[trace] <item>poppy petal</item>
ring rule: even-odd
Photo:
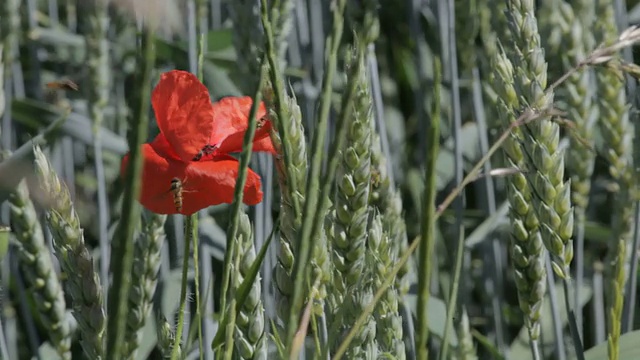
[[[270,137],[269,133],[271,126],[270,122],[266,122],[261,128],[256,129],[252,150],[255,152],[268,152],[273,154],[277,154]],[[214,156],[218,154],[227,154],[237,152],[241,152],[245,134],[246,134],[246,129],[232,134],[223,140],[221,144],[216,149]]]
[[[178,161],[182,161],[166,138],[163,133],[159,133],[156,137],[150,144],[153,149],[162,157],[169,159],[172,159]]]
[[[173,70],[162,74],[159,82],[152,93],[152,103],[160,130],[177,155],[185,162],[190,161],[206,145],[210,143],[210,136],[213,130],[213,110],[208,90],[193,74],[185,71]]]
[[[248,119],[253,101],[252,97],[245,96],[243,97],[226,97],[213,104],[214,118],[214,126],[210,143],[218,148],[218,153],[222,154],[241,151],[245,133],[248,127]],[[267,120],[261,128],[257,130],[254,138],[253,151],[276,153],[269,135],[269,131],[271,128],[271,123]],[[261,102],[256,115],[257,119],[263,118],[267,113],[265,105]]]
[[[239,162],[231,157],[223,159],[211,161],[197,162],[190,163],[187,169],[185,184],[185,209],[192,206],[196,208],[204,204],[214,205],[224,203],[232,203],[238,175]],[[243,203],[249,205],[255,205],[261,202],[263,197],[263,193],[261,189],[261,180],[259,175],[250,169],[248,169],[247,178],[244,188]],[[187,192],[193,190],[195,192]]]
[[[178,214],[189,215],[207,207],[220,204],[233,202],[233,197],[237,176],[238,162],[231,157],[213,161],[183,163],[185,162],[164,158],[149,144],[144,144],[142,148],[144,159],[141,194],[139,199],[141,204],[150,211],[160,214]],[[248,205],[254,205],[262,201],[262,195],[260,177],[249,168],[244,193],[243,202]],[[178,211],[174,202],[175,198],[174,194],[171,190],[171,183],[174,178],[181,180],[182,210]],[[124,175],[129,156],[128,153],[123,159],[120,172]]]

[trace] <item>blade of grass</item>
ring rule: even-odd
[[[151,90],[151,75],[155,63],[154,34],[151,29],[145,29],[141,35],[142,39],[141,77],[138,83],[140,87],[138,93],[140,97],[137,107],[129,121],[130,126],[129,133],[130,159],[126,171],[124,194],[122,205],[122,217],[114,238],[112,242],[110,269],[113,275],[112,287],[109,292],[108,305],[106,359],[116,359],[119,350],[122,345],[126,321],[127,303],[131,282],[131,272],[133,260],[133,235],[137,220],[140,218],[140,206],[136,202],[141,191],[142,160],[141,145],[147,138]]]
[[[436,57],[434,64],[434,92],[433,99],[434,103],[430,121],[427,142],[431,146],[425,148],[425,174],[426,180],[422,206],[421,237],[426,240],[420,248],[418,259],[419,272],[418,285],[418,304],[422,304],[417,309],[417,325],[416,348],[417,358],[423,360],[428,359],[428,320],[427,306],[430,295],[429,289],[431,285],[432,271],[431,261],[433,257],[435,241],[434,233],[435,221],[436,177],[437,177],[436,164],[439,150],[440,122],[441,111],[440,106],[440,87],[441,77],[440,60]]]
[[[178,318],[176,329],[174,343],[172,347],[171,360],[177,360],[181,348],[180,344],[184,327],[184,319],[186,303],[187,282],[188,272],[190,247],[194,231],[197,232],[197,228],[194,228],[192,222],[195,217],[197,220],[197,213],[193,215],[185,217],[185,234],[183,256],[183,262],[181,284],[180,301],[179,303]]]
[[[266,73],[265,59],[263,58],[256,91],[253,98],[253,103],[249,114],[248,125],[248,129],[245,134],[243,144],[238,173],[238,177],[234,193],[234,201],[230,211],[231,225],[228,230],[227,235],[227,239],[234,239],[237,235],[239,224],[239,216],[243,202],[243,192],[246,181],[247,174],[247,170],[251,156],[255,131],[257,127],[256,115],[261,99],[261,95]],[[225,253],[221,297],[221,312],[227,311],[226,306],[226,299],[230,282],[230,275],[231,261],[236,250],[234,241],[229,241]],[[231,324],[234,323],[235,314],[232,314]],[[230,348],[233,344],[225,344]],[[236,301],[232,298],[232,304]]]

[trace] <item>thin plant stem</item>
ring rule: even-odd
[[[563,284],[565,305],[568,317],[568,322],[573,342],[577,360],[585,360],[584,351],[581,338],[577,326],[575,314],[575,311],[572,307],[570,295],[571,295],[570,289],[571,287],[571,280],[568,276],[567,278],[563,279]]]
[[[257,124],[256,117],[259,105],[261,101],[261,92],[265,78],[266,60],[263,58],[260,69],[259,80],[256,91],[253,98],[254,100],[249,114],[248,125],[248,129],[245,134],[244,139],[238,172],[238,176],[234,193],[234,200],[231,210],[231,216],[232,222],[227,234],[227,239],[235,239],[237,235],[239,224],[239,216],[243,202],[243,192],[246,181],[248,167],[253,147],[253,141]],[[233,331],[233,326],[235,326],[235,305],[232,309],[226,310],[226,300],[230,283],[230,275],[231,261],[236,250],[235,241],[228,241],[228,243],[225,253],[221,294],[221,307],[222,311],[227,313],[230,317],[226,331]],[[233,343],[224,344],[229,348]],[[235,297],[232,297],[232,303],[235,304]],[[233,341],[233,336],[230,340]]]
[[[179,302],[178,319],[175,335],[175,342],[172,348],[171,360],[176,360],[178,357],[184,324],[184,316],[186,304],[187,280],[189,261],[189,256],[192,232],[191,229],[193,229],[192,218],[196,216],[192,215],[186,217],[185,230],[186,231],[184,243],[183,262],[181,283],[180,304]]]
[[[449,346],[449,334],[451,331],[454,313],[456,312],[457,307],[459,287],[462,267],[464,261],[465,243],[463,234],[461,233],[457,243],[456,254],[454,266],[454,275],[447,306],[447,313],[442,344],[442,348],[438,359],[443,360],[449,359],[447,357]]]
[[[187,227],[187,233],[185,237],[185,241],[193,241],[193,251],[194,271],[196,310],[196,317],[198,336],[199,353],[201,358],[203,353],[202,320],[199,275],[199,240],[198,227],[199,213],[190,214],[187,224],[192,227]],[[205,35],[204,30],[201,25],[199,28],[199,38],[197,60],[197,76],[202,83],[203,79],[203,69],[205,46]],[[202,17],[198,16],[197,21],[199,24],[202,20]],[[202,6],[200,1],[198,1],[198,6]]]
[[[154,32],[151,28],[143,29],[142,40],[141,77],[138,82],[140,86],[138,108],[129,120],[130,128],[129,136],[130,158],[126,171],[126,175],[124,194],[122,205],[122,218],[112,243],[110,270],[113,275],[112,287],[109,292],[108,303],[106,359],[115,359],[119,353],[124,341],[127,310],[127,302],[131,285],[131,272],[133,263],[134,245],[133,236],[137,221],[140,217],[141,210],[137,200],[141,191],[141,180],[143,160],[141,150],[141,144],[147,139],[149,117],[151,76],[155,61]]]
[[[311,236],[313,232],[314,219],[320,221],[322,216],[314,216],[317,212],[318,208],[320,172],[322,163],[324,141],[327,132],[329,112],[332,100],[332,84],[337,65],[337,54],[343,33],[344,23],[344,15],[346,0],[337,0],[334,5],[332,30],[327,41],[327,62],[322,82],[322,90],[319,110],[316,114],[316,127],[312,141],[312,157],[306,192],[307,197],[305,201],[302,219],[303,219],[295,259],[293,274],[295,280],[285,341],[286,346],[289,350],[298,326],[297,322],[302,305],[304,289],[303,285],[306,279],[305,275],[310,251]]]
[[[636,222],[634,226],[634,232],[632,244],[632,250],[630,272],[630,278],[627,284],[627,288],[625,294],[625,300],[623,306],[623,317],[622,334],[633,330],[634,311],[636,302],[637,279],[638,261],[638,246],[640,239],[639,227],[640,213],[640,201],[636,201],[635,210],[635,216]]]
[[[529,341],[530,347],[532,354],[532,359],[535,360],[541,360],[541,357],[539,347],[539,340],[535,339],[537,340],[532,340]],[[531,339],[531,331],[529,331],[530,339]]]
[[[195,290],[196,312],[196,317],[195,321],[197,322],[199,353],[201,358],[203,353],[202,322],[199,275],[199,246],[198,223],[198,218],[199,214],[196,212],[188,217],[186,224],[188,225],[187,229],[187,233],[185,237],[185,242],[193,242],[193,252],[194,272]]]
[[[417,358],[421,360],[428,360],[428,337],[429,333],[427,305],[429,300],[432,274],[432,262],[435,243],[434,230],[435,224],[436,170],[437,155],[439,151],[439,129],[441,113],[440,104],[440,88],[441,76],[440,59],[436,58],[434,64],[434,83],[433,110],[431,118],[428,143],[430,147],[425,148],[425,174],[427,181],[425,185],[422,208],[421,237],[426,239],[424,243],[420,248],[418,260],[419,267],[418,290],[418,303],[422,305],[417,308],[417,325],[416,348]]]
[[[548,251],[545,254],[545,263],[547,279],[549,300],[552,318],[553,328],[556,345],[555,351],[557,360],[566,360],[566,352],[563,340],[563,331],[559,313],[559,308],[555,284],[555,278]]]

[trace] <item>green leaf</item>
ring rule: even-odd
[[[637,345],[640,343],[640,330],[636,330],[625,334],[620,337],[619,344],[619,359],[640,359],[640,346]],[[607,343],[606,341],[588,350],[584,353],[585,357],[585,360],[608,360],[607,347]],[[572,360],[576,358],[575,356],[571,356]]]

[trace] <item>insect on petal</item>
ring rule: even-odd
[[[143,166],[141,191],[138,201],[146,208],[158,214],[173,214],[177,213],[173,200],[173,195],[171,191],[171,182],[173,178],[184,179],[186,171],[187,164],[175,159],[168,159],[160,155],[152,145],[148,144],[142,144]],[[121,175],[123,178],[126,174],[126,167],[129,160],[129,154],[126,154],[123,158],[121,166]]]
[[[224,203],[232,203],[238,171],[239,162],[231,157],[220,157],[210,161],[185,163],[181,161],[162,157],[151,144],[143,144],[142,149],[144,159],[141,194],[139,200],[144,207],[153,212],[160,214],[178,214],[189,215],[207,207]],[[262,201],[261,181],[259,175],[249,169],[244,190],[243,202],[248,205],[254,205]],[[182,186],[180,194],[182,198],[182,208],[179,212],[174,201],[176,195],[171,190],[171,183],[174,178],[178,178]],[[128,154],[123,157],[121,168],[122,177],[124,176],[129,156]]]
[[[152,103],[160,130],[177,155],[185,162],[190,161],[206,145],[210,143],[210,136],[213,130],[213,110],[208,90],[194,75],[185,71],[173,70],[162,74],[159,82],[152,93]]]

